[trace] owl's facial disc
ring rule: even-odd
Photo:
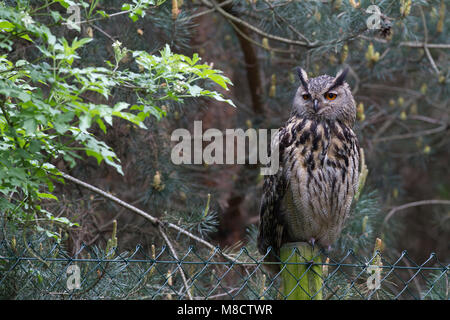
[[[317,114],[323,114],[326,110],[331,108],[333,104],[332,102],[338,98],[338,92],[335,90],[331,90],[324,93],[320,91],[318,92],[308,93],[304,92],[302,95],[306,108],[310,109],[310,112]]]
[[[342,121],[350,124],[354,123],[356,111],[356,106],[349,87],[345,80],[348,69],[344,69],[334,77],[327,75],[323,75],[313,78],[308,78],[307,74],[302,68],[297,68],[297,72],[300,82],[299,86],[296,93],[293,104],[293,113],[301,117],[306,117],[320,121],[325,120],[334,120],[338,119]]]

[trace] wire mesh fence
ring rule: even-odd
[[[312,273],[321,280],[316,292],[306,292],[309,298],[336,299],[449,299],[448,282],[449,264],[442,263],[435,254],[431,254],[428,259],[419,264],[413,261],[406,251],[390,261],[377,251],[370,257],[362,257],[351,249],[337,258],[320,250],[322,264],[314,261],[294,262],[289,259],[283,260],[287,263],[278,263],[280,272],[269,273],[264,265],[264,257],[255,257],[244,247],[234,254],[226,254],[218,248],[205,255],[191,246],[176,259],[167,247],[149,250],[137,245],[134,251],[118,253],[115,249],[107,253],[95,247],[83,246],[73,255],[69,255],[62,246],[55,244],[47,250],[29,247],[13,250],[9,244],[4,241],[0,243],[0,298],[5,299],[235,299],[288,299],[293,291],[284,290],[282,277],[295,276],[287,271],[289,265],[305,265],[304,273],[294,279],[296,283],[294,290],[303,290],[301,279],[307,272]],[[301,254],[294,247],[290,257]]]

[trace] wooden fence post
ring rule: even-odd
[[[283,292],[285,299],[292,300],[322,300],[322,291],[323,281],[322,276],[323,274],[322,269],[320,252],[316,245],[314,249],[309,243],[301,242],[297,242],[293,243],[287,243],[281,247],[280,251],[281,265],[283,269],[281,274],[282,280]],[[300,263],[298,264],[290,264],[292,263]],[[282,263],[288,263],[285,265]]]

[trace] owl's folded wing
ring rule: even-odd
[[[263,188],[263,193],[260,210],[260,224],[257,242],[259,251],[262,254],[266,254],[268,248],[271,246],[275,253],[279,255],[279,249],[281,245],[283,234],[283,230],[284,222],[280,210],[281,203],[286,191],[287,181],[283,171],[283,153],[285,148],[292,140],[291,134],[285,128],[281,128],[276,135],[273,136],[271,147],[271,152],[277,152],[276,155],[279,156],[279,169],[276,174],[267,176],[265,178]]]

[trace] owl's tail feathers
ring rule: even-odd
[[[264,255],[265,255],[264,260],[263,266],[264,270],[262,271],[267,271],[272,278],[280,272],[280,262],[279,251],[278,253],[271,247],[269,247]]]

